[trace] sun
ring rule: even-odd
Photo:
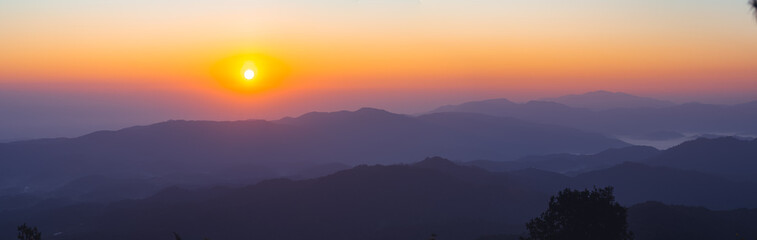
[[[258,68],[256,63],[252,61],[248,60],[241,64],[241,68],[239,68],[241,75],[245,80],[249,81],[256,77],[256,75],[258,72]]]
[[[269,91],[281,86],[284,81],[288,76],[290,70],[288,66],[282,61],[267,55],[259,54],[240,54],[217,60],[214,64],[210,66],[210,73],[220,86],[233,92],[243,94],[256,94]]]
[[[243,73],[245,79],[250,80],[254,78],[255,74],[255,72],[251,69],[247,69],[244,73],[244,75]]]

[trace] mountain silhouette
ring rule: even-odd
[[[576,176],[571,182],[578,188],[589,188],[595,185],[600,186],[615,186],[616,196],[619,202],[628,205],[654,200],[670,204],[701,206],[713,209],[757,208],[757,184],[745,182],[734,181],[721,177],[699,172],[662,167],[650,166],[639,163],[628,162],[610,168],[581,174]]]
[[[556,192],[567,187],[578,189],[591,188],[595,186],[613,186],[616,190],[615,194],[618,202],[628,206],[653,200],[671,204],[702,206],[712,209],[757,208],[757,183],[738,181],[715,175],[700,172],[663,167],[646,165],[642,163],[626,162],[608,168],[582,173],[572,177],[537,169],[525,169],[504,173],[519,185],[546,193]]]
[[[665,166],[680,169],[699,171],[737,180],[751,181],[757,183],[757,176],[754,174],[757,170],[757,140],[744,140],[731,137],[723,137],[713,139],[705,138],[701,138],[683,143],[675,147],[671,148],[652,158],[645,162],[652,165]]]
[[[524,233],[524,223],[545,209],[549,196],[566,187],[577,189],[595,186],[614,186],[617,200],[627,206],[656,200],[669,204],[684,204],[715,209],[757,208],[755,184],[734,182],[728,179],[691,171],[649,166],[638,163],[624,163],[616,166],[571,177],[540,170],[528,169],[505,173],[493,173],[475,167],[459,165],[439,157],[432,157],[413,164],[359,166],[314,179],[304,180],[274,179],[243,187],[221,187],[189,189],[170,187],[146,199],[121,201],[108,204],[88,203],[61,205],[41,205],[37,208],[5,211],[0,217],[0,234],[8,235],[19,220],[33,222],[51,232],[64,232],[57,236],[45,236],[46,239],[94,239],[106,237],[110,239],[149,239],[176,231],[189,238],[236,239],[242,238],[263,239],[302,239],[308,237],[318,239],[422,239],[433,233],[452,239],[475,239],[481,236]],[[646,229],[652,225],[636,221],[631,227]],[[658,213],[641,211],[636,217],[644,218]],[[718,227],[701,226],[708,231],[720,231]],[[704,215],[708,222],[718,219]]]
[[[583,108],[595,110],[603,110],[623,108],[656,108],[669,107],[674,105],[673,102],[644,97],[640,97],[620,92],[597,91],[576,95],[567,95],[555,98],[545,98],[540,100],[544,101],[553,102],[576,108]]]
[[[753,239],[757,238],[757,215],[757,209],[744,209],[721,211],[714,211],[699,207],[690,207],[674,205],[667,205],[657,202],[649,202],[632,206],[628,211],[628,220],[630,229],[634,234],[636,239],[645,240],[684,239]]]
[[[653,136],[659,132],[700,133],[752,134],[757,133],[757,125],[753,124],[757,119],[757,102],[753,102],[735,105],[717,105],[697,103],[688,103],[677,105],[654,107],[625,107],[600,110],[572,107],[560,103],[541,101],[533,101],[525,103],[515,103],[501,99],[497,99],[462,103],[464,104],[443,106],[431,111],[431,113],[452,112],[462,112],[484,114],[494,116],[515,118],[533,122],[565,126],[615,136]]]
[[[437,155],[459,160],[487,159],[506,160],[529,155],[566,152],[587,153],[599,152],[607,148],[628,146],[623,142],[597,134],[560,126],[532,123],[520,120],[466,113],[439,113],[415,117],[391,113],[376,109],[365,108],[354,112],[310,113],[297,118],[288,118],[277,121],[254,120],[227,122],[197,121],[171,121],[145,126],[133,127],[115,131],[102,131],[71,139],[47,139],[0,144],[0,164],[6,167],[0,170],[0,188],[22,186],[33,191],[51,191],[75,179],[96,174],[116,178],[159,179],[163,185],[182,184],[198,185],[247,184],[270,178],[295,176],[308,170],[331,164],[353,165],[366,164],[386,164],[410,162],[429,156]]]
[[[500,172],[504,172],[531,168],[572,175],[580,173],[610,167],[625,162],[639,162],[657,155],[661,152],[653,147],[637,146],[632,146],[623,148],[609,149],[596,154],[583,155],[573,154],[557,154],[533,156],[524,157],[514,161],[502,161],[480,160],[472,161],[465,164],[476,166],[491,171]]]
[[[65,232],[58,236],[45,236],[46,239],[94,239],[104,237],[110,239],[151,239],[175,231],[187,238],[236,239],[242,238],[269,239],[421,239],[433,233],[453,239],[474,239],[483,235],[523,231],[522,222],[537,214],[546,201],[547,195],[520,187],[500,175],[468,167],[455,165],[438,158],[432,158],[413,165],[371,166],[360,166],[316,179],[295,181],[282,179],[264,181],[249,187],[188,190],[169,188],[148,199],[115,203],[108,205],[80,205],[29,214],[25,212],[12,212],[0,217],[1,226],[11,225],[14,218],[37,222],[41,228],[53,232]],[[69,221],[52,221],[52,219],[66,219]]]
[[[683,134],[678,132],[672,131],[666,131],[662,130],[664,131],[649,132],[636,135],[634,135],[628,136],[633,139],[644,140],[660,141],[680,139],[686,138],[687,137]]]

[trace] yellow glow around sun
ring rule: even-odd
[[[280,85],[285,78],[289,71],[285,64],[274,58],[260,54],[244,54],[223,59],[219,61],[211,67],[211,74],[221,86],[234,92],[245,94],[249,94],[258,93],[272,89]]]

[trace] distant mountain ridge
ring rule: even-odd
[[[614,104],[613,108],[605,108],[594,110],[581,107],[575,107],[555,102],[550,102],[542,100],[523,103],[516,103],[503,99],[497,99],[468,102],[457,105],[448,105],[433,109],[430,113],[453,112],[462,112],[484,114],[494,116],[514,118],[540,123],[566,126],[614,136],[655,136],[662,132],[673,133],[714,133],[751,134],[757,133],[757,125],[752,123],[757,122],[757,102],[734,105],[717,105],[696,103],[674,104],[649,104],[644,102],[656,102],[651,100],[618,93],[596,92],[588,95],[578,95],[582,101],[589,99],[596,99],[597,104]],[[603,100],[601,96],[606,95],[613,97],[622,96],[621,100]],[[628,97],[632,100],[622,100]]]
[[[540,101],[545,101],[558,103],[572,107],[579,108],[583,108],[595,110],[605,110],[621,108],[656,108],[669,107],[675,105],[673,102],[644,97],[636,96],[621,92],[612,92],[600,90],[577,95],[573,94],[554,98],[544,98]]]
[[[661,151],[652,147],[638,146],[633,146],[624,148],[610,149],[594,154],[587,155],[565,154],[559,154],[532,156],[524,157],[514,161],[502,161],[478,160],[465,163],[469,165],[481,167],[490,171],[503,172],[519,170],[531,168],[571,175],[610,167],[625,162],[640,162],[658,155]]]
[[[305,170],[327,164],[341,163],[347,165],[408,162],[430,156],[438,155],[456,159],[495,159],[506,160],[528,155],[567,152],[590,153],[602,151],[607,148],[629,146],[624,142],[597,134],[560,126],[532,123],[522,120],[467,113],[439,113],[414,117],[368,108],[358,110],[327,113],[309,113],[297,118],[290,118],[273,121],[254,120],[227,122],[197,121],[170,121],[146,126],[132,127],[117,131],[102,131],[71,139],[48,139],[0,144],[0,164],[6,167],[0,170],[0,188],[12,186],[28,186],[32,189],[51,188],[80,177],[98,174],[126,178],[150,178],[191,174],[209,176],[210,184],[227,183],[250,183],[269,178],[296,175]],[[176,178],[178,184],[187,178]],[[22,172],[14,169],[28,169]]]

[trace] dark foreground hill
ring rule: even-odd
[[[442,159],[430,159],[416,165],[375,166],[361,166],[325,177],[304,181],[279,180],[265,181],[249,187],[228,189],[188,190],[170,188],[148,199],[122,202],[109,205],[76,205],[47,211],[17,212],[3,214],[2,234],[8,234],[14,216],[19,221],[34,222],[49,232],[63,232],[57,236],[44,236],[47,239],[163,239],[172,231],[180,232],[185,239],[199,239],[204,236],[216,239],[423,239],[434,233],[453,239],[473,239],[481,235],[523,231],[523,222],[538,213],[547,199],[547,195],[520,187],[503,175],[491,174],[481,169],[458,166]]]
[[[700,207],[672,206],[656,202],[649,202],[632,206],[628,212],[629,225],[638,240],[668,240],[672,239],[691,240],[732,239],[757,239],[757,209],[742,209],[723,211],[713,211]]]
[[[493,173],[475,167],[461,166],[440,158],[430,158],[414,165],[361,166],[323,177],[307,180],[270,180],[246,187],[186,190],[179,188],[168,188],[147,199],[123,201],[110,204],[69,204],[43,203],[34,208],[0,212],[0,235],[13,234],[14,226],[25,221],[46,230],[48,239],[165,239],[172,231],[180,232],[185,239],[199,239],[203,237],[218,239],[425,239],[433,232],[447,239],[475,239],[480,236],[504,234],[520,234],[524,232],[524,223],[537,215],[546,208],[549,196],[566,187],[583,188],[598,186],[615,186],[619,203],[628,206],[656,199],[667,204],[682,204],[729,209],[744,207],[757,208],[757,187],[699,173],[662,167],[652,167],[637,163],[628,163],[571,177],[539,170],[528,170],[506,173]],[[649,227],[646,223],[637,221],[635,227],[642,229]]]
[[[72,139],[49,139],[0,144],[0,189],[14,187],[26,191],[51,191],[73,180],[95,174],[113,178],[161,179],[162,183],[173,184],[191,183],[192,176],[206,184],[247,184],[270,178],[296,176],[337,163],[350,165],[365,164],[390,164],[414,161],[428,156],[441,155],[460,160],[487,159],[511,159],[528,155],[566,152],[587,153],[599,152],[607,148],[627,146],[625,142],[570,128],[476,114],[458,113],[443,113],[414,117],[365,108],[354,112],[312,113],[299,117],[272,121],[253,120],[232,122],[174,121],[114,131],[103,131]]]

